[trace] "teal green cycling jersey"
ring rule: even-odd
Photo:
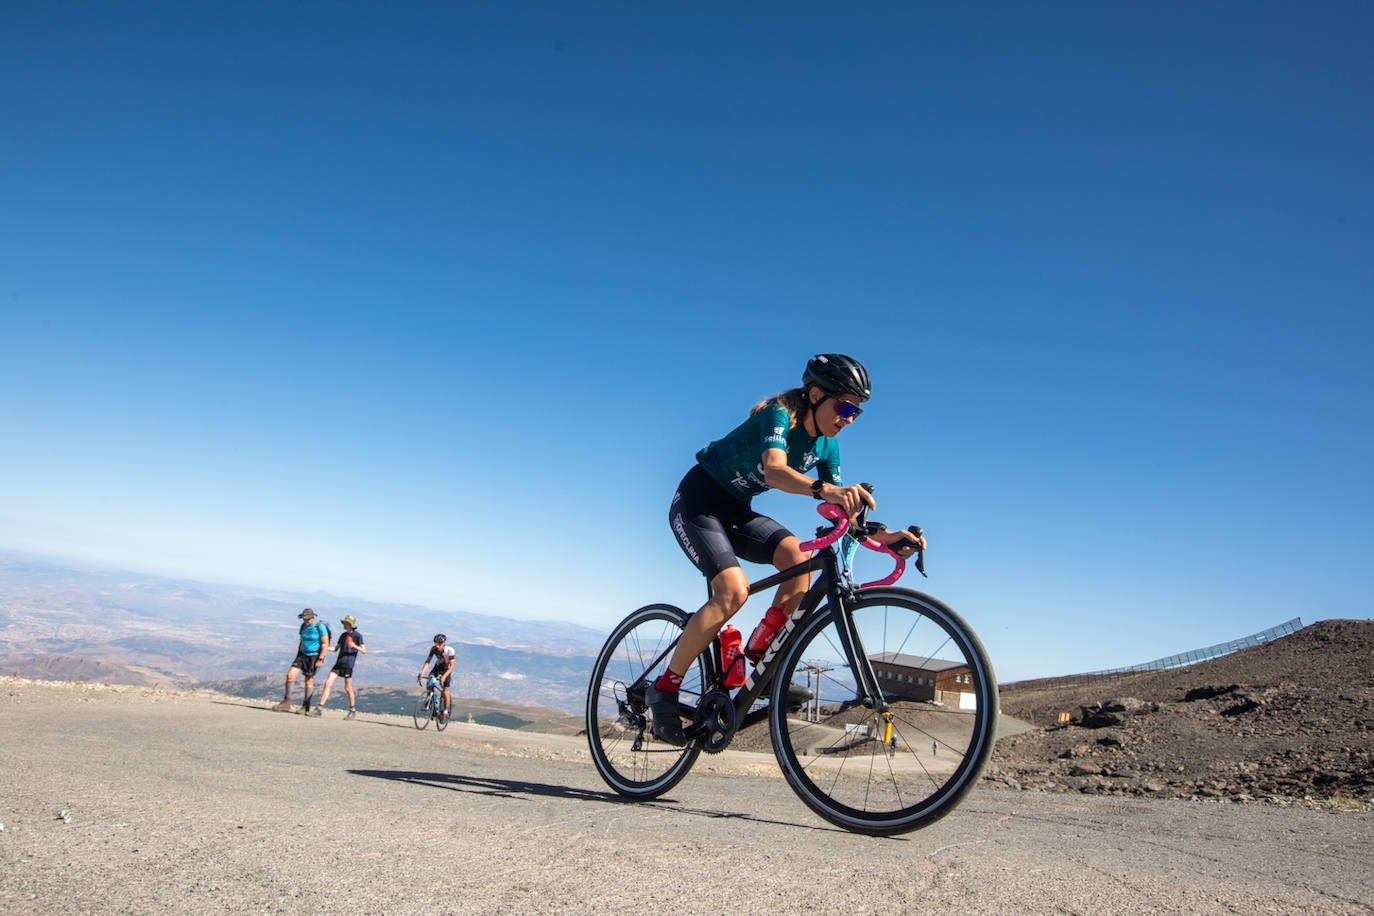
[[[788,410],[777,404],[769,404],[753,414],[723,438],[712,442],[696,454],[697,461],[710,476],[730,493],[746,502],[769,488],[765,480],[762,459],[766,449],[775,448],[785,450],[787,466],[804,474],[815,466],[822,481],[838,486],[841,480],[838,444],[833,437],[808,435],[802,422],[789,430]]]

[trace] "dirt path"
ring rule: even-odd
[[[814,817],[791,793],[768,756],[729,754],[707,759],[671,796],[651,803],[626,803],[604,790],[578,740],[454,723],[445,733],[417,732],[407,720],[380,716],[345,722],[336,710],[319,719],[273,713],[252,702],[142,690],[45,685],[0,678],[0,913],[544,913],[717,912],[725,906],[800,912],[1368,913],[1374,910],[1374,817],[1364,814],[1251,805],[1032,794],[980,789],[954,814],[924,831],[889,840],[838,832]]]

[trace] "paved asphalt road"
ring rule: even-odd
[[[767,758],[727,754],[706,759],[668,798],[629,804],[605,790],[578,741],[455,723],[442,735],[387,716],[344,721],[338,708],[317,719],[274,713],[252,702],[133,689],[58,687],[0,678],[0,913],[700,913],[772,911],[783,913],[1374,913],[1374,815],[1255,805],[1133,800],[979,789],[953,814],[926,830],[887,840],[847,834],[817,819],[793,795]]]

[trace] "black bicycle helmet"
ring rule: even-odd
[[[871,384],[868,372],[857,360],[843,354],[832,353],[816,355],[808,361],[802,380],[803,387],[817,386],[828,395],[835,396],[847,394],[866,400],[871,397]]]
[[[446,642],[447,638],[445,634],[439,633],[434,636],[433,641],[435,643],[439,643]]]

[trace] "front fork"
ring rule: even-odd
[[[844,586],[836,583],[831,587],[829,597],[841,643],[854,674],[861,701],[865,706],[872,708],[882,716],[884,721],[884,740],[890,742],[892,732],[890,705],[884,697],[868,658],[864,652],[848,606],[848,598],[854,593],[850,588],[848,596]]]

